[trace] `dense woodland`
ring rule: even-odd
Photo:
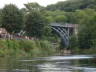
[[[5,5],[5,7],[1,9],[0,10],[0,25],[1,27],[6,29],[10,34],[16,34],[22,32],[20,31],[24,31],[24,33],[20,35],[25,36],[33,37],[37,39],[43,40],[47,40],[51,42],[55,42],[53,41],[57,40],[56,42],[60,43],[59,41],[59,37],[55,34],[52,31],[50,24],[51,23],[57,22],[58,23],[66,23],[77,24],[79,25],[78,32],[78,39],[77,37],[73,35],[70,40],[70,44],[69,48],[75,50],[81,49],[85,49],[96,50],[96,0],[69,0],[65,1],[62,1],[55,4],[49,5],[46,7],[41,6],[37,3],[32,3],[24,4],[25,6],[25,8],[19,9],[16,5],[12,4]]]

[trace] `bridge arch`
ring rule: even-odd
[[[70,37],[73,33],[75,28],[75,25],[73,24],[63,24],[57,23],[53,23],[51,24],[52,30],[53,30],[57,33],[58,33],[60,37],[62,42],[63,42],[63,46],[64,44],[66,48],[68,48],[70,43]]]

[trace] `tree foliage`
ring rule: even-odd
[[[35,2],[33,3],[24,4],[26,8],[27,11],[36,10],[38,11],[43,10],[44,7]]]
[[[46,9],[49,10],[53,10],[51,11],[57,10],[61,10],[70,12],[71,11],[79,10],[87,8],[96,8],[96,1],[94,0],[69,0],[65,1],[62,1],[55,4],[49,5],[48,5]]]
[[[7,5],[5,5],[5,6],[2,10],[2,27],[6,29],[8,32],[12,33],[16,33],[20,32],[21,28],[22,30],[23,24],[23,17],[22,13],[15,5],[11,4]]]
[[[57,10],[55,11],[47,11],[45,12],[45,16],[48,20],[50,22],[60,22],[65,23],[67,20],[66,13],[63,11]]]
[[[79,36],[78,34],[79,38],[79,42],[80,48],[91,48],[94,44],[94,42],[92,41],[96,40],[96,21],[95,23],[96,18],[96,14],[95,10],[89,9],[85,9],[87,10],[79,11],[77,13],[77,17],[79,25],[80,23],[79,28]]]
[[[25,23],[26,26],[25,29],[27,33],[28,36],[36,37],[37,38],[41,38],[44,34],[45,36],[46,31],[48,34],[48,30],[46,29],[50,29],[46,20],[44,17],[44,16],[41,15],[40,12],[36,11],[32,11],[27,15]]]

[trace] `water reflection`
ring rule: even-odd
[[[32,58],[26,59],[28,58],[16,60],[18,61],[14,64],[17,64],[13,67],[15,68],[10,69],[12,70],[8,72],[96,72],[96,56],[94,55],[74,55],[70,56],[57,56],[45,57],[30,59]]]

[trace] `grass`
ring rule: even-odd
[[[0,39],[0,57],[8,57],[13,56],[14,58],[14,56],[18,57],[27,56],[37,57],[38,56],[47,56],[53,54],[55,51],[52,45],[49,41],[43,40],[6,40],[2,39],[1,41]]]

